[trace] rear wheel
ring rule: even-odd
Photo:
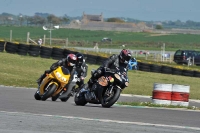
[[[119,99],[121,91],[119,88],[115,88],[113,89],[111,94],[109,93],[111,95],[109,95],[105,92],[103,96],[102,95],[101,103],[102,107],[109,108],[110,107]]]
[[[63,102],[66,102],[69,98],[73,96],[75,92],[75,85],[72,85],[76,83],[71,83],[68,87],[68,89],[61,95],[59,99]]]
[[[47,87],[49,88],[46,88],[46,90],[44,94],[42,95],[41,100],[45,101],[47,99],[54,93],[57,88],[57,85],[53,84],[52,84]]]

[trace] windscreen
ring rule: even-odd
[[[70,74],[69,70],[66,68],[62,66],[61,68],[63,73],[63,74],[68,75]]]
[[[181,52],[180,50],[176,52],[175,55],[182,55],[182,50]]]

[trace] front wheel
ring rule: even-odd
[[[37,100],[41,100],[41,98],[39,94],[39,90],[37,90],[34,95],[34,98]]]
[[[104,93],[102,97],[101,102],[102,107],[109,108],[110,107],[119,99],[121,91],[119,88],[115,88],[111,91],[113,92],[109,95],[105,93]]]
[[[58,95],[52,96],[51,100],[52,98],[52,101],[56,101],[60,95],[61,94],[56,94]]]
[[[54,93],[57,88],[57,85],[53,84],[49,85],[46,89],[45,93],[41,96],[41,100],[45,101],[47,99]]]
[[[84,106],[88,103],[87,102],[85,98],[84,93],[77,92],[75,95],[74,100],[74,102],[77,104],[75,105]]]

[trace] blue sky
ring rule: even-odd
[[[21,13],[22,14],[32,16],[37,12],[44,13],[49,13],[53,14],[57,16],[62,16],[66,14],[73,17],[78,16],[82,16],[83,11],[87,14],[99,14],[103,13],[104,18],[115,17],[127,17],[142,20],[151,21],[161,21],[170,20],[174,21],[178,20],[185,21],[190,20],[200,22],[200,0],[1,0],[0,5],[0,13],[6,12],[17,15]]]

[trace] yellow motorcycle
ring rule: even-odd
[[[34,96],[36,100],[40,100],[44,101],[51,97],[53,97],[55,98],[51,100],[54,101],[59,97],[59,96],[61,92],[65,92],[65,95],[69,98],[73,87],[69,87],[69,85],[66,89],[66,85],[70,82],[71,82],[75,83],[77,79],[77,75],[75,75],[75,69],[74,67],[71,73],[70,72],[66,67],[60,66],[59,67],[50,73],[48,74],[46,74],[46,76],[41,83],[39,87]]]

